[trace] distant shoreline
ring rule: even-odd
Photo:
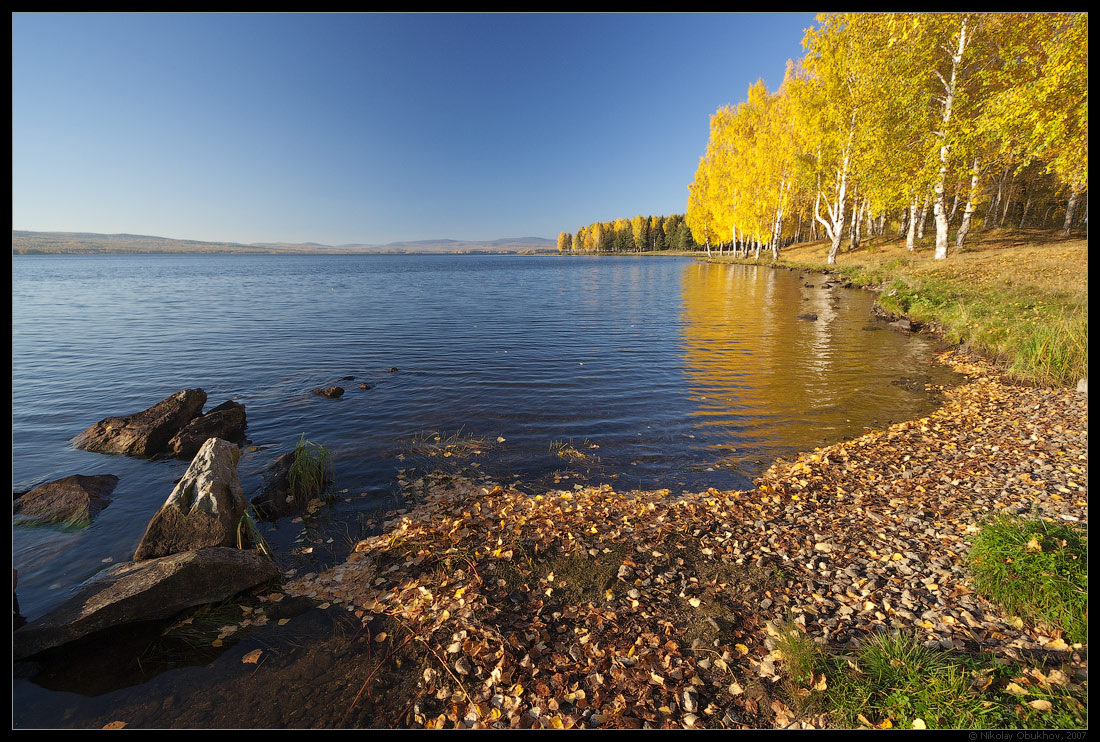
[[[47,255],[54,254],[75,255],[98,254],[255,254],[268,255],[291,254],[327,255],[378,254],[493,254],[556,253],[556,242],[537,237],[520,237],[483,241],[445,239],[395,242],[377,245],[362,243],[338,245],[327,245],[315,243],[257,243],[213,242],[167,238],[147,235],[70,232],[40,232],[12,230],[12,255]]]

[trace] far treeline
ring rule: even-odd
[[[621,218],[610,222],[595,222],[585,227],[579,228],[575,234],[561,232],[558,237],[557,248],[560,253],[630,252],[677,251],[692,251],[700,248],[700,244],[696,243],[682,215],[675,214],[668,216],[636,216],[632,219]]]
[[[910,251],[922,236],[930,208],[933,216],[936,260],[947,258],[950,233],[960,250],[970,229],[1006,226],[1060,228],[1066,234],[1087,224],[1087,13],[841,13],[821,15],[804,36],[805,57],[789,64],[781,87],[772,94],[761,80],[749,88],[746,101],[719,109],[711,118],[710,139],[690,188],[685,220],[695,241],[707,247],[730,247],[742,251],[769,249],[777,260],[780,248],[795,241],[826,239],[830,245],[827,262],[833,265],[844,238],[858,248],[861,233],[883,235],[887,227],[906,237]]]

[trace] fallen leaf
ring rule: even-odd
[[[1026,703],[1029,707],[1035,710],[1043,712],[1052,710],[1052,705],[1049,700],[1041,699],[1036,699]]]
[[[256,649],[249,652],[242,657],[242,663],[249,664],[256,664],[262,654],[262,649]]]
[[[113,721],[103,726],[102,729],[121,729],[127,726],[127,722],[121,721]]]

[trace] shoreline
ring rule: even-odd
[[[236,715],[217,717],[216,726],[628,727],[748,728],[828,725],[826,716],[794,714],[785,703],[783,658],[775,643],[780,623],[791,623],[826,646],[848,650],[882,630],[915,631],[926,644],[964,654],[992,650],[1006,663],[1040,655],[1074,676],[1087,668],[1087,649],[1009,616],[967,587],[966,543],[984,520],[999,512],[1030,511],[1087,527],[1087,401],[1074,392],[1014,385],[983,359],[948,350],[940,357],[969,379],[947,391],[936,412],[773,464],[749,490],[672,496],[666,491],[616,492],[608,484],[528,495],[486,479],[431,474],[407,485],[421,502],[389,523],[384,533],[359,542],[347,561],[319,574],[297,575],[261,602],[308,599],[346,629],[296,655],[273,652],[266,668],[214,684],[240,700]],[[190,706],[209,686],[177,699],[176,714],[124,704],[110,714],[137,726],[209,726],[212,720]],[[307,686],[308,710],[264,700],[290,686]],[[226,652],[227,666],[242,667],[239,656],[255,644],[246,639]]]

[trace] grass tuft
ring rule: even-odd
[[[984,526],[975,539],[969,558],[976,589],[1008,611],[1028,620],[1045,622],[1062,631],[1071,642],[1087,642],[1087,538],[1071,527],[1039,520],[999,517]]]
[[[332,473],[331,455],[323,446],[306,440],[303,433],[293,452],[293,460],[289,470],[289,481],[292,498],[297,502],[305,502],[322,491],[327,481],[331,481]]]

